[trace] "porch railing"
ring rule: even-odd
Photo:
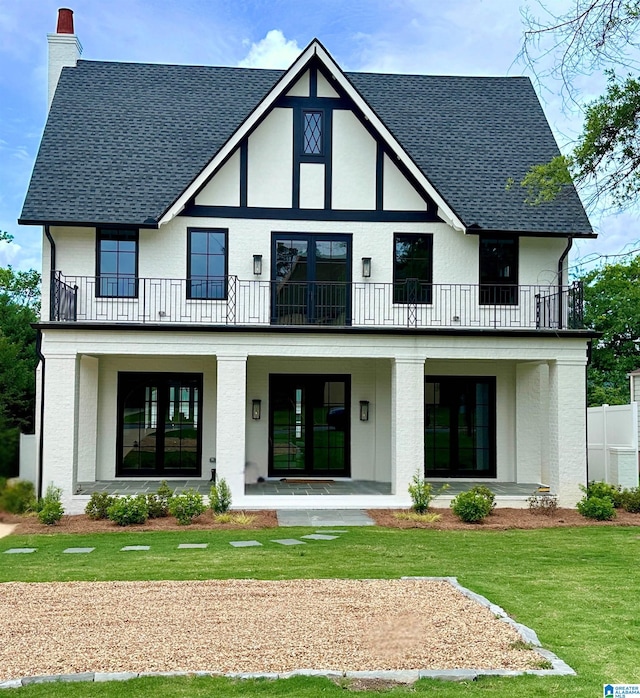
[[[290,282],[243,280],[233,276],[208,281],[182,279],[136,278],[113,284],[111,279],[83,276],[65,276],[57,270],[52,276],[51,293],[51,320],[56,322],[171,323],[252,326],[274,325],[305,326],[438,328],[579,329],[583,327],[583,302],[582,287],[578,281],[571,286],[541,285],[509,286],[462,284],[425,284],[416,280],[408,280],[401,283],[335,282]]]

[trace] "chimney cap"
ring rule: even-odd
[[[74,34],[73,10],[66,8],[60,8],[58,11],[58,16],[56,33],[61,34]]]

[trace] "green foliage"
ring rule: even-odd
[[[525,201],[532,206],[555,200],[560,194],[563,188],[571,184],[572,180],[570,170],[572,163],[571,159],[560,154],[548,162],[532,166],[520,182],[526,193]],[[512,179],[507,182],[507,189],[512,189]]]
[[[7,478],[18,476],[19,470],[19,447],[20,429],[17,427],[11,427],[8,420],[2,413],[2,396],[0,396],[0,476]]]
[[[91,494],[88,504],[85,506],[85,512],[92,520],[103,520],[109,518],[108,513],[108,509],[116,502],[117,497],[111,495],[106,492],[95,492]]]
[[[428,509],[432,500],[436,497],[441,494],[449,488],[448,484],[443,485],[434,492],[432,484],[426,481],[418,469],[412,477],[412,481],[408,487],[408,490],[412,500],[412,510],[420,514],[425,513]]]
[[[22,514],[35,509],[35,498],[34,487],[31,482],[18,480],[6,485],[1,494],[0,505],[0,511],[17,514]]]
[[[62,489],[50,484],[47,489],[45,495],[39,504],[38,513],[38,518],[41,523],[48,525],[53,525],[58,523],[64,514],[64,509],[61,501]]]
[[[127,526],[133,524],[141,524],[147,521],[148,515],[147,501],[145,495],[141,494],[134,496],[130,496],[118,497],[107,509],[108,518],[112,521],[121,526]]]
[[[490,500],[484,495],[470,490],[461,493],[456,496],[451,503],[451,507],[455,515],[463,521],[467,523],[477,523],[482,521],[490,514],[492,509]]]
[[[476,494],[486,498],[490,506],[490,512],[494,510],[496,505],[495,500],[495,495],[490,489],[490,488],[484,485],[477,484],[472,487],[470,491]]]
[[[167,482],[163,480],[160,485],[156,493],[149,493],[146,495],[149,517],[150,519],[159,518],[163,518],[169,516],[169,503],[173,495],[173,490],[168,486]]]
[[[577,503],[577,510],[583,517],[602,521],[613,519],[616,515],[615,509],[610,498],[606,497],[585,497]]]
[[[540,514],[552,517],[555,515],[558,505],[558,501],[557,496],[549,493],[534,492],[534,494],[527,499],[528,508],[531,514]]]
[[[210,492],[210,505],[213,512],[219,514],[227,512],[230,508],[232,502],[231,491],[225,479],[221,478],[218,482],[212,485]]]
[[[634,513],[640,513],[640,487],[635,487],[630,489],[625,489],[621,494],[621,505],[627,512]]]
[[[194,519],[203,514],[206,509],[202,495],[193,489],[189,489],[178,495],[174,495],[169,503],[169,510],[172,516],[176,518],[179,524],[184,525],[190,525]]]
[[[623,494],[620,486],[613,485],[599,481],[592,481],[588,483],[587,488],[581,485],[580,488],[585,494],[586,498],[590,498],[594,497],[601,498],[609,498],[615,508],[620,508],[623,504]]]

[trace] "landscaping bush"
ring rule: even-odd
[[[470,491],[475,493],[486,498],[490,506],[490,514],[496,506],[495,499],[495,495],[487,486],[478,484],[472,487]]]
[[[608,497],[588,497],[586,496],[577,503],[577,509],[580,514],[586,518],[603,521],[613,519],[616,515],[615,509],[612,500]]]
[[[135,496],[126,496],[116,498],[112,505],[108,507],[107,513],[110,520],[121,526],[125,526],[133,524],[141,524],[147,521],[148,515],[147,501],[145,495],[140,494]]]
[[[623,493],[620,486],[616,486],[600,481],[592,481],[588,483],[587,487],[581,486],[581,490],[585,493],[586,498],[607,498],[611,500],[615,508],[621,508],[623,505]]]
[[[451,503],[451,507],[455,515],[463,521],[467,523],[475,523],[480,522],[486,518],[491,512],[491,504],[487,497],[472,490],[460,493],[456,496]]]
[[[108,518],[108,510],[111,505],[114,504],[117,498],[105,492],[94,492],[91,495],[88,503],[85,508],[85,513],[93,520],[103,520]]]
[[[640,488],[637,487],[629,489],[625,489],[621,494],[621,505],[627,512],[634,513],[640,513]]]
[[[152,514],[150,506],[150,518],[163,518],[169,516],[169,503],[174,493],[165,480],[163,480],[154,496],[153,512]]]
[[[48,525],[53,525],[58,523],[64,514],[64,509],[61,501],[62,489],[50,484],[47,489],[45,495],[39,503],[38,512],[38,518],[41,523]]]
[[[528,506],[530,514],[540,514],[548,516],[554,516],[556,512],[558,504],[557,496],[549,493],[534,492],[532,496],[527,499]]]
[[[221,478],[218,482],[212,485],[210,492],[210,505],[213,512],[217,514],[221,514],[227,512],[230,508],[232,500],[230,489],[225,479]]]
[[[33,483],[26,481],[17,480],[7,484],[2,492],[0,500],[0,511],[16,514],[22,514],[35,509],[36,502]]]
[[[192,489],[184,491],[181,495],[174,495],[169,502],[169,510],[172,516],[176,518],[179,524],[184,525],[190,525],[194,519],[203,514],[206,509],[204,504],[202,495]]]
[[[409,485],[408,490],[412,500],[412,510],[420,514],[425,513],[428,509],[432,500],[437,496],[445,491],[449,488],[448,484],[442,485],[438,490],[434,492],[432,484],[426,481],[418,470],[414,474],[412,478],[412,483]]]

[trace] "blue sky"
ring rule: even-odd
[[[140,0],[69,0],[84,59],[286,68],[313,37],[320,39],[344,70],[440,74],[493,75],[527,75],[525,66],[517,60],[524,28],[518,0],[449,0],[445,3],[424,0]],[[60,0],[0,0],[0,229],[15,235],[14,243],[0,245],[0,267],[9,263],[18,268],[40,268],[40,229],[17,224],[46,116],[47,33],[54,33]],[[614,255],[640,246],[640,232],[636,232],[637,212],[612,215],[590,211],[592,222],[600,234],[598,241],[580,241],[574,248],[573,261],[597,255]],[[560,145],[570,142],[580,131],[580,116],[563,110],[559,84],[548,80],[539,89],[545,111]],[[576,86],[585,101],[594,98],[605,84],[601,74],[582,79]],[[554,8],[568,4],[563,0],[554,0]],[[533,0],[530,8],[538,12]]]

